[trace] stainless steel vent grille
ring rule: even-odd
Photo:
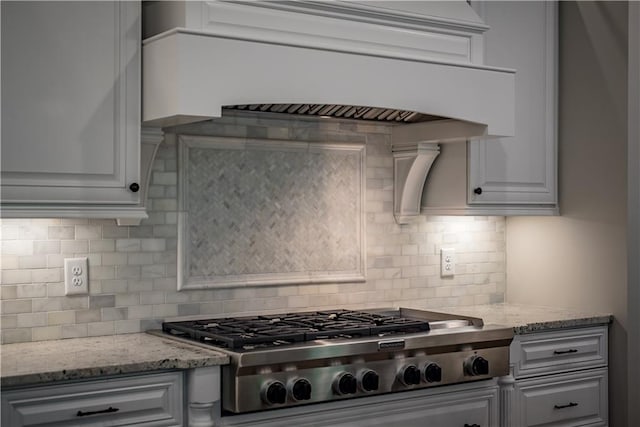
[[[338,118],[391,122],[413,123],[426,121],[441,120],[443,117],[429,115],[411,111],[373,107],[329,104],[247,104],[241,105],[224,106],[224,108],[230,110],[238,110],[289,114]]]

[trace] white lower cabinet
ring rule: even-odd
[[[152,427],[183,426],[183,389],[184,385],[182,372],[165,373],[133,376],[115,379],[89,381],[69,384],[44,386],[2,391],[1,401],[2,413],[2,426],[12,427],[37,426],[69,427],[74,426],[145,426]]]
[[[516,407],[520,408],[518,417],[515,424],[522,426],[603,426],[607,425],[607,368],[602,368],[574,373],[517,381],[515,388]]]
[[[386,426],[421,427],[494,427],[499,425],[498,388],[494,381],[483,382],[456,386],[439,387],[412,392],[406,392],[318,405],[237,416],[224,417],[215,425],[245,427],[277,427],[294,425],[301,427],[378,427]]]
[[[512,365],[513,377],[501,378],[502,427],[514,426],[525,427],[543,426],[547,427],[608,426],[608,361],[607,354],[608,330],[606,325],[586,328],[566,329],[557,331],[517,335],[511,345],[510,361]]]

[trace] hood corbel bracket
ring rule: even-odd
[[[398,224],[407,224],[417,219],[420,215],[422,194],[426,178],[435,159],[440,153],[440,149],[439,144],[430,142],[420,142],[410,146],[403,146],[402,149],[393,152],[394,164],[394,215],[395,219]]]
[[[148,127],[141,128],[140,147],[140,181],[139,185],[140,197],[139,203],[136,208],[144,210],[145,215],[141,217],[119,217],[115,219],[118,226],[139,226],[142,219],[147,217],[146,213],[148,206],[148,190],[151,182],[153,165],[159,146],[164,140],[164,133],[160,128]]]
[[[400,125],[394,127],[392,131],[392,149],[394,160],[394,216],[397,224],[407,224],[417,219],[420,215],[423,190],[427,176],[436,158],[440,153],[439,143],[443,143],[476,139],[487,136],[487,125],[451,119]]]

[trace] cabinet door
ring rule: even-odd
[[[140,114],[139,110],[140,48],[140,2],[1,2],[2,124],[2,202],[25,204],[138,204],[139,193],[129,190],[130,183],[139,183],[139,156]]]
[[[469,142],[469,169],[468,204],[473,205],[544,205],[557,205],[556,113],[557,51],[557,2],[519,2],[478,2],[472,5],[491,28],[484,35],[484,60],[486,64],[497,64],[517,70],[515,86],[516,104],[516,136],[491,140]],[[481,189],[481,194],[476,194],[475,189]]]

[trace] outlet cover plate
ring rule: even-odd
[[[441,248],[441,277],[445,277],[454,276],[455,274],[456,259],[455,258],[455,248]]]
[[[82,257],[80,258],[68,258],[64,260],[65,293],[65,295],[88,295],[88,257]]]

